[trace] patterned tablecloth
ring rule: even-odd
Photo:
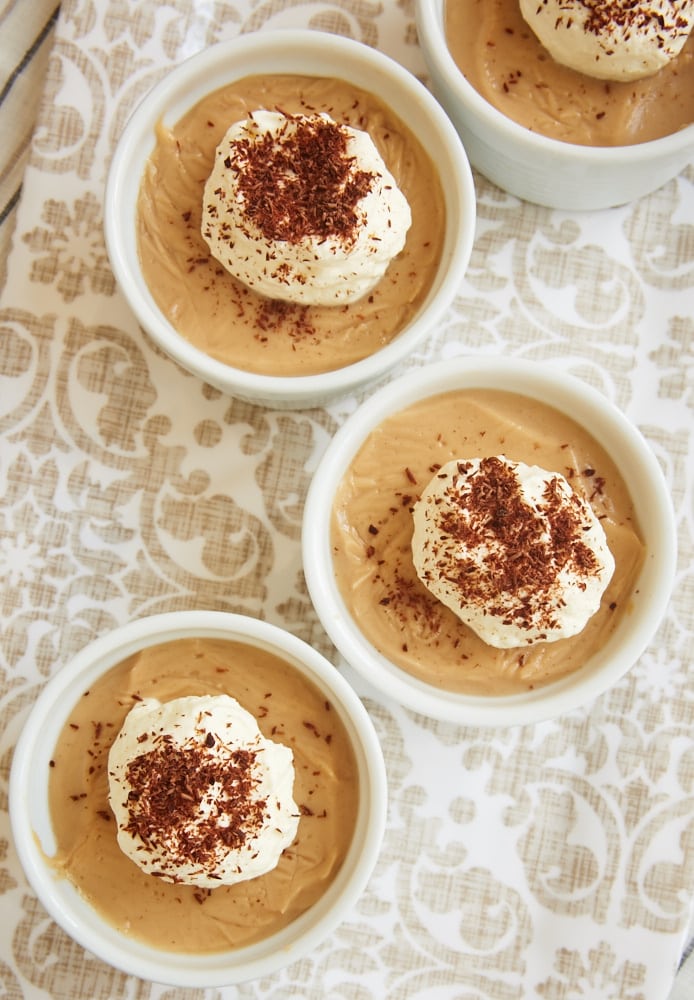
[[[647,652],[618,685],[586,709],[544,724],[494,732],[443,724],[404,710],[366,687],[338,660],[308,600],[299,556],[302,504],[315,462],[357,399],[310,411],[277,412],[229,399],[177,368],[143,336],[115,285],[103,245],[101,207],[105,176],[115,143],[133,106],[169,66],[212,42],[250,31],[301,26],[339,32],[380,48],[424,77],[410,0],[65,0],[57,23],[0,303],[0,783],[0,992],[7,998],[347,998],[662,1000],[668,995],[688,936],[694,882],[694,704],[690,675],[694,662],[694,433],[694,166],[655,194],[629,207],[581,216],[521,204],[478,176],[479,220],[471,265],[453,306],[412,364],[464,354],[561,361],[616,402],[649,438],[671,488],[679,526],[679,570],[668,614]],[[10,836],[6,792],[13,745],[41,685],[87,642],[126,621],[163,610],[213,608],[266,617],[319,647],[357,685],[382,739],[389,779],[388,826],[381,857],[365,893],[347,921],[309,957],[268,979],[220,991],[172,990],[126,978],[82,951],[54,925],[25,883]],[[30,0],[12,7],[51,10]]]

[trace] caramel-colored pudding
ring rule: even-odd
[[[481,695],[501,695],[538,687],[579,669],[605,642],[623,616],[629,614],[631,596],[644,553],[631,499],[615,464],[597,442],[567,416],[532,399],[497,390],[460,390],[423,400],[386,419],[367,438],[345,474],[334,499],[331,542],[337,583],[347,606],[362,633],[377,650],[402,669],[438,688]],[[417,576],[411,553],[413,503],[440,466],[456,458],[500,455],[564,474],[576,493],[586,498],[600,519],[617,566],[596,613],[578,635],[553,642],[500,650],[486,644],[430,593]]]
[[[447,0],[445,8],[445,31],[450,52],[469,83],[491,104],[509,118],[531,130],[552,138],[583,145],[614,146],[637,144],[669,135],[694,122],[694,35],[690,36],[679,55],[653,76],[630,82],[608,82],[587,76],[558,64],[541,44],[523,18],[517,0]]]
[[[145,279],[160,309],[183,337],[214,358],[245,371],[276,376],[310,375],[338,369],[367,357],[388,344],[420,309],[432,285],[441,255],[445,226],[444,198],[438,174],[428,155],[404,123],[378,98],[341,80],[298,76],[249,76],[205,97],[172,128],[158,127],[156,146],[146,168],[139,196],[137,219],[138,247]],[[240,283],[213,258],[200,232],[204,184],[213,166],[215,149],[231,123],[247,118],[251,111],[277,108],[288,114],[327,113],[337,121],[368,132],[409,203],[413,219],[405,245],[374,290],[359,301],[339,306],[302,306],[265,298]]]
[[[275,933],[317,901],[335,877],[349,849],[358,809],[358,775],[355,755],[343,722],[322,693],[293,667],[267,651],[219,639],[186,639],[151,647],[112,668],[81,697],[62,732],[53,757],[49,782],[50,810],[57,843],[56,866],[113,926],[158,948],[206,954],[243,946]],[[111,744],[136,698],[153,697],[165,701],[183,696],[228,693],[255,715],[265,737],[286,744],[293,750],[295,774],[294,797],[301,814],[296,840],[282,855],[276,868],[258,878],[209,891],[167,882],[142,872],[117,846],[115,821],[108,804],[107,756]]]

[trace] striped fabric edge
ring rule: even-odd
[[[0,19],[0,35],[2,39],[0,61],[0,195],[0,287],[4,284],[7,259],[15,226],[17,209],[21,198],[22,181],[29,153],[34,126],[43,91],[46,69],[53,42],[53,35],[60,8],[55,0],[32,0],[32,3],[13,4]]]

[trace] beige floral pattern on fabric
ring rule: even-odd
[[[115,290],[115,281],[109,265],[103,238],[100,206],[93,194],[88,191],[83,199],[77,199],[71,210],[65,203],[52,200],[45,201],[41,219],[42,226],[35,228],[23,237],[35,257],[31,270],[31,279],[48,285],[54,283],[57,291],[67,304],[85,292],[91,292],[112,295]]]
[[[519,203],[476,175],[480,217],[470,267],[451,309],[406,367],[468,353],[557,361],[615,401],[647,436],[670,485],[679,528],[680,559],[677,583],[666,618],[653,643],[623,680],[587,709],[538,726],[491,732],[436,722],[374,695],[340,662],[311,606],[302,572],[300,539],[303,504],[313,471],[330,438],[366,393],[317,410],[278,412],[227,397],[187,373],[156,349],[134,320],[113,280],[106,256],[101,208],[108,163],[131,110],[171,65],[210,44],[252,31],[304,27],[342,34],[385,51],[424,78],[411,0],[103,0],[66,0],[62,7],[0,311],[0,798],[5,822],[0,832],[0,895],[5,913],[0,990],[8,998],[176,1000],[324,1000],[328,995],[351,1000],[660,1000],[691,911],[694,880],[694,714],[689,673],[694,629],[694,532],[691,524],[694,379],[694,167],[644,201],[596,216],[559,213]],[[350,917],[321,948],[270,978],[223,990],[173,990],[130,979],[87,954],[51,921],[26,884],[8,833],[7,790],[12,753],[24,719],[42,684],[85,644],[123,622],[158,612],[196,607],[241,612],[274,621],[319,649],[357,685],[383,745],[389,780],[388,829],[373,877]]]
[[[619,984],[619,997],[625,1000],[646,1000],[646,995],[642,992],[644,967],[639,961],[627,961],[620,963],[613,951],[607,945],[603,944],[597,948],[590,950],[586,956],[573,949],[562,949],[557,953],[555,962],[556,974],[538,986],[538,994],[548,1000],[561,1000],[568,996],[609,995],[609,991],[614,989],[614,983]]]

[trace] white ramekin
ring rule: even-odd
[[[414,711],[440,719],[469,725],[490,726],[524,725],[557,716],[590,702],[616,682],[638,659],[656,631],[669,600],[676,564],[676,534],[671,500],[659,464],[644,437],[604,395],[555,365],[508,359],[460,358],[416,368],[377,391],[348,418],[333,438],[316,469],[306,501],[302,537],[304,570],[311,599],[325,630],[345,660],[375,688]],[[332,503],[343,475],[368,435],[387,417],[422,399],[462,388],[499,389],[538,399],[571,417],[599,441],[617,465],[631,496],[647,552],[630,600],[630,607],[605,645],[584,666],[569,676],[535,689],[511,695],[483,696],[441,691],[408,673],[377,651],[360,630],[343,601],[335,578],[330,533]]]
[[[444,28],[444,0],[416,0],[416,19],[419,41],[428,69],[433,90],[458,130],[472,165],[499,187],[529,202],[567,210],[597,210],[625,204],[657,189],[681,172],[694,159],[694,124],[666,137],[634,145],[614,147],[591,147],[559,141],[531,131],[510,119],[483,98],[467,80],[456,64],[447,46]]]
[[[14,755],[10,781],[10,816],[15,846],[29,882],[51,917],[78,943],[104,961],[126,973],[159,983],[190,988],[219,987],[265,976],[309,953],[348,916],[364,888],[377,859],[385,826],[387,797],[385,769],[380,745],[370,717],[353,690],[332,664],[306,643],[272,624],[240,615],[206,611],[161,614],[135,621],[101,637],[82,650],[46,684],[34,705],[19,738]],[[242,642],[275,653],[322,690],[340,716],[351,739],[357,760],[359,784],[359,807],[351,847],[335,879],[317,903],[274,936],[238,950],[203,955],[160,951],[119,932],[99,915],[66,878],[58,877],[49,860],[55,849],[48,800],[49,762],[59,735],[73,707],[99,676],[138,650],[161,642],[192,637],[213,637]]]
[[[157,84],[134,111],[119,140],[109,172],[104,205],[105,239],[114,276],[134,315],[153,341],[179,364],[227,394],[280,409],[316,406],[377,380],[409,355],[427,336],[455,296],[469,261],[475,232],[476,206],[472,173],[459,136],[440,105],[416,77],[380,51],[345,37],[318,31],[282,29],[255,32],[210,47],[179,65]],[[441,262],[435,281],[419,312],[389,344],[367,358],[332,372],[294,377],[261,375],[231,367],[196,348],[176,331],[154,301],[140,269],[135,226],[137,197],[145,164],[153,149],[157,122],[172,125],[205,95],[248,74],[298,74],[339,78],[377,95],[411,128],[438,168],[445,199],[446,226]]]

